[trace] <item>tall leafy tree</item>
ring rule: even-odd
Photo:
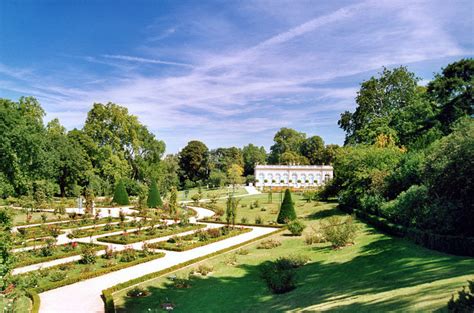
[[[207,180],[209,173],[209,151],[206,145],[199,141],[194,140],[189,142],[181,151],[179,154],[179,163],[181,171],[181,178],[180,178],[183,183],[187,180],[194,182]]]
[[[252,144],[247,144],[249,145],[244,146],[242,150],[243,159],[244,165],[244,174],[245,176],[249,175],[253,175],[256,164],[265,164],[267,156],[264,146],[259,147]]]
[[[338,122],[339,126],[346,131],[346,144],[355,144],[359,143],[370,144],[374,143],[378,135],[383,134],[392,138],[397,143],[403,145],[410,144],[419,136],[419,132],[425,129],[425,125],[434,114],[433,106],[428,103],[423,96],[423,89],[418,88],[416,76],[403,67],[391,69],[384,68],[383,72],[377,77],[373,77],[362,83],[356,98],[357,107],[354,113],[345,111]]]
[[[124,160],[128,163],[131,179],[144,180],[149,170],[149,168],[158,164],[165,149],[165,144],[161,141],[157,140],[153,134],[149,132],[145,126],[141,124],[136,116],[129,114],[127,108],[109,102],[108,104],[95,103],[88,114],[84,128],[84,132],[94,140],[100,149],[107,149],[101,153],[102,158],[117,158],[121,160],[101,160],[105,163],[116,164]]]
[[[309,163],[314,165],[318,164],[322,164],[324,161],[324,143],[323,139],[319,136],[313,136],[308,138],[302,143],[301,150],[301,154],[309,160]]]
[[[286,152],[292,152],[300,155],[302,145],[306,138],[306,134],[302,133],[290,128],[282,128],[274,135],[274,143],[270,149],[269,162],[272,164],[277,164],[281,162],[281,156]]]
[[[430,82],[427,87],[427,93],[430,99],[436,104],[437,110],[437,118],[440,122],[444,133],[449,133],[451,129],[451,125],[460,118],[464,116],[472,116],[474,113],[474,59],[463,59],[448,65],[443,69],[441,74],[436,74],[435,79]]]
[[[13,266],[14,261],[14,257],[11,251],[12,246],[11,231],[11,217],[9,216],[8,211],[3,209],[4,210],[0,210],[0,291],[3,291],[7,286],[6,278],[8,277],[9,273]]]
[[[227,172],[228,169],[234,164],[241,166],[245,165],[244,164],[242,152],[239,148],[233,147],[228,148],[218,148],[210,151],[209,158],[210,168],[213,169],[215,168],[223,172]]]

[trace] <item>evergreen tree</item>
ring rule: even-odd
[[[290,190],[286,188],[284,197],[277,220],[278,223],[283,224],[296,219],[296,214],[293,203]]]
[[[127,205],[129,204],[129,200],[128,195],[123,182],[124,181],[120,180],[115,189],[114,195],[113,202],[118,204],[121,205]]]
[[[162,207],[163,205],[162,199],[155,180],[153,180],[150,187],[147,200],[147,204],[149,208],[153,208]]]

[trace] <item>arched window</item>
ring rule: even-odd
[[[321,174],[319,173],[317,174],[316,175],[316,183],[319,184],[321,183]]]
[[[312,174],[309,175],[309,180],[310,184],[314,184],[314,175]]]
[[[283,177],[284,183],[287,184],[288,182],[288,174],[284,174]]]
[[[276,174],[276,180],[275,178],[276,182],[277,183],[279,183],[277,184],[281,183],[281,175],[280,174]]]
[[[325,174],[325,182],[329,181],[330,179],[330,175],[329,174]]]

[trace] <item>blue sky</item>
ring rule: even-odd
[[[0,97],[16,99],[23,95],[32,95],[38,98],[47,112],[47,120],[58,117],[67,128],[82,127],[88,111],[94,102],[113,102],[125,106],[167,144],[167,152],[176,153],[191,139],[203,140],[210,148],[226,146],[242,146],[250,142],[268,147],[272,144],[273,135],[280,127],[291,127],[309,134],[322,136],[326,143],[343,143],[344,134],[336,125],[341,111],[355,109],[355,98],[360,82],[379,72],[382,66],[406,65],[425,83],[450,62],[474,55],[474,1],[294,1],[272,0],[242,1],[16,1],[6,0],[0,2]]]

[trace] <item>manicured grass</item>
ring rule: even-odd
[[[190,289],[174,289],[167,277],[161,277],[139,285],[151,292],[150,296],[143,298],[131,298],[126,296],[126,290],[119,291],[113,296],[119,312],[159,312],[161,302],[174,302],[176,312],[270,312],[311,311],[384,312],[431,311],[445,307],[452,293],[466,284],[467,279],[474,279],[474,258],[452,256],[423,248],[404,239],[387,236],[362,223],[357,223],[359,229],[354,245],[335,250],[327,243],[309,246],[304,243],[303,237],[293,237],[286,234],[277,234],[269,238],[281,241],[281,246],[271,249],[257,249],[258,242],[244,248],[249,254],[229,253],[201,262],[214,268],[210,276],[192,278]],[[306,255],[311,259],[310,263],[297,270],[297,288],[289,293],[277,295],[271,293],[260,276],[259,267],[263,262],[292,254]],[[312,212],[308,212],[306,205],[301,206],[297,201],[296,206],[297,212],[309,226],[318,225],[321,219],[334,215],[344,215],[335,208],[335,204],[312,205]],[[174,273],[179,277],[185,276],[198,266],[197,264]],[[237,264],[232,266],[229,260],[234,258]],[[311,228],[307,226],[305,233],[312,232]]]
[[[164,241],[151,244],[149,247],[153,249],[162,249],[174,251],[184,251],[209,244],[219,241],[251,231],[251,228],[245,228],[237,227],[228,229],[225,225],[225,227],[210,229],[183,236],[170,238],[168,241]]]
[[[254,224],[257,217],[261,218],[264,224],[276,223],[276,222],[280,207],[280,193],[274,192],[272,194],[272,199],[271,204],[267,193],[260,194],[238,198],[239,204],[237,211],[237,221],[240,223],[244,217],[247,223]],[[315,202],[306,203],[306,201],[302,201],[302,196],[298,193],[292,193],[292,197],[295,202],[295,208],[300,215],[307,215],[314,211]],[[226,199],[218,199],[216,206],[225,212],[226,204]],[[253,209],[250,208],[252,204]],[[256,204],[259,207],[255,207]]]
[[[28,297],[23,295],[19,296],[13,300],[13,302],[8,300],[3,297],[3,295],[0,295],[0,311],[3,312],[22,313],[26,312],[30,312],[31,306],[32,306],[31,301]]]
[[[226,197],[230,191],[231,192],[232,192],[232,188],[225,187],[221,188],[213,189],[207,189],[203,187],[204,188],[201,188],[202,193],[202,197],[203,199],[207,199],[209,198],[211,194],[215,194],[219,197]],[[191,198],[194,194],[198,193],[198,188],[192,188],[194,189],[190,189],[186,200],[185,196],[185,192],[184,190],[178,191],[178,201],[191,200]],[[242,195],[247,194],[245,188],[241,187],[236,187],[234,193],[236,195]]]
[[[206,225],[202,224],[191,224],[183,226],[176,224],[172,224],[165,228],[161,227],[155,228],[149,228],[145,230],[123,233],[124,234],[102,237],[97,239],[98,241],[111,243],[122,244],[129,244],[133,243],[176,234],[193,230],[206,227]]]
[[[52,248],[51,247],[52,255],[43,256],[41,248],[37,249],[31,250],[15,253],[16,261],[14,266],[17,268],[20,267],[54,260],[68,257],[81,254],[81,249],[85,246],[92,246],[95,251],[103,250],[107,247],[103,246],[84,243],[67,243],[69,244],[59,245]]]
[[[36,271],[14,276],[16,279],[21,280],[23,285],[36,291],[41,292],[67,285],[83,280],[95,277],[152,260],[163,257],[165,253],[150,253],[146,254],[140,250],[136,250],[136,258],[132,260],[123,260],[122,257],[125,253],[123,250],[115,254],[115,258],[109,259],[102,257],[97,257],[95,264],[83,264],[81,261],[71,262]]]
[[[41,215],[46,213],[47,218],[47,222],[52,222],[60,220],[64,221],[71,220],[68,214],[57,215],[51,212],[35,212],[29,213],[33,216],[28,224],[26,219],[27,215],[23,210],[11,209],[10,212],[12,212],[12,225],[17,226],[31,224],[37,224],[42,223]]]

